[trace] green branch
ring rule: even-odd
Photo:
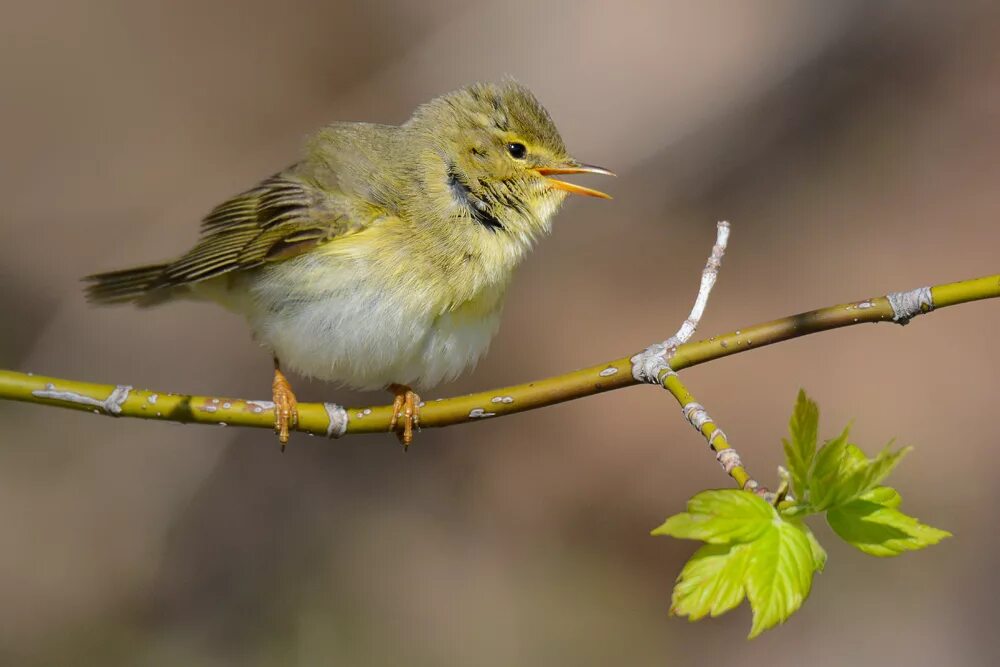
[[[126,386],[97,384],[4,370],[0,372],[0,398],[63,408],[92,411],[104,415],[192,423],[222,424],[273,429],[273,407],[271,402],[137,390]],[[670,367],[676,371],[793,338],[867,322],[906,321],[915,314],[977,300],[1000,297],[1000,275],[994,275],[819,309],[740,329],[732,333],[678,346],[669,360]],[[425,403],[420,412],[421,428],[439,427],[513,414],[637,384],[629,356],[597,365],[533,382]],[[299,403],[299,431],[320,435],[331,435],[388,432],[392,409],[389,405],[346,409],[347,425],[336,419],[344,415],[338,405],[319,403]],[[911,297],[902,307],[917,306],[901,319],[889,297],[895,297],[897,310],[902,297]]]
[[[773,500],[774,495],[756,481],[745,468],[739,455],[730,443],[726,434],[713,420],[701,404],[697,402],[686,386],[682,383],[676,373],[671,371],[665,374],[662,380],[662,387],[671,394],[681,406],[685,418],[706,440],[711,450],[716,454],[716,458],[727,474],[736,482],[740,489],[754,492],[768,500]]]

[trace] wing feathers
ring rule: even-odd
[[[286,173],[266,180],[256,187],[216,207],[202,222],[202,238],[192,250],[166,267],[160,277],[159,286],[172,286],[204,280],[231,271],[253,268],[267,261],[278,261],[292,257],[349,231],[339,216],[329,214],[329,194]],[[324,211],[323,219],[319,219],[319,211]]]
[[[315,163],[303,162],[218,205],[201,222],[201,237],[196,245],[184,255],[170,263],[89,276],[88,296],[95,301],[148,303],[152,299],[161,300],[178,290],[170,289],[205,280],[230,272],[255,268],[267,262],[282,261],[366,227],[384,216],[384,211],[373,204],[361,201],[356,194],[348,194],[336,188],[322,187],[318,183],[330,181],[329,174],[317,173]]]

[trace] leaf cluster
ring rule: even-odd
[[[823,571],[828,556],[804,521],[808,515],[823,513],[837,535],[866,554],[887,557],[933,545],[951,534],[924,524],[898,510],[902,499],[895,489],[881,484],[910,449],[891,450],[891,443],[871,459],[849,440],[849,429],[818,447],[819,407],[800,390],[789,426],[789,438],[783,440],[788,482],[794,493],[774,505],[754,493],[732,489],[703,491],[689,500],[686,511],[670,517],[651,534],[705,541],[686,564],[675,584],[671,612],[695,620],[724,613],[748,599],[754,616],[750,638],[786,620],[808,598],[814,573]]]

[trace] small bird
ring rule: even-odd
[[[538,239],[550,231],[552,217],[569,193],[611,199],[604,193],[552,177],[583,173],[614,175],[607,170],[571,158],[549,114],[526,87],[511,79],[497,84],[473,84],[425,103],[400,127],[348,121],[329,124],[308,140],[302,160],[214,208],[202,221],[200,238],[194,247],[174,261],[88,276],[86,292],[91,303],[129,303],[147,307],[182,298],[214,301],[246,318],[256,340],[271,352],[275,364],[272,388],[276,431],[283,450],[298,421],[296,398],[283,369],[358,389],[387,389],[394,394],[392,430],[407,448],[419,423],[420,398],[410,387],[424,389],[454,378],[479,360],[498,329],[504,295],[514,271]]]

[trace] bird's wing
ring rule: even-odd
[[[263,181],[257,186],[217,206],[202,222],[202,235],[195,247],[165,268],[154,287],[171,287],[205,280],[231,271],[251,269],[265,263],[284,260],[367,227],[377,216],[363,205],[352,207],[342,193],[331,192],[309,182],[296,174],[293,168]]]

